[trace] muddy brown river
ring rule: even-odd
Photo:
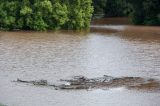
[[[107,89],[81,90],[56,90],[51,87],[43,87],[11,82],[19,78],[25,80],[39,80],[44,79],[51,83],[56,83],[60,79],[66,79],[78,75],[85,76],[89,78],[99,77],[106,75],[117,77],[135,77],[160,79],[160,27],[150,27],[127,25],[110,25],[106,23],[97,24],[97,22],[91,25],[91,32],[60,31],[54,32],[36,32],[28,31],[0,32],[0,104],[4,104],[8,106],[159,106],[160,102],[160,91],[153,92],[127,89],[123,87],[119,87]]]

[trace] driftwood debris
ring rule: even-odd
[[[74,89],[95,89],[108,88],[125,87],[129,89],[147,90],[160,90],[160,81],[159,81],[155,79],[150,79],[138,77],[122,77],[118,78],[105,75],[103,77],[95,78],[87,78],[83,76],[76,76],[69,80],[65,80],[61,79],[60,81],[65,83],[64,84],[56,85],[52,84],[48,84],[47,80],[29,81],[24,81],[19,79],[18,78],[16,82],[27,83],[33,84],[34,85],[47,86],[51,86],[55,88],[56,89],[67,89],[65,90]]]

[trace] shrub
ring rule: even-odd
[[[0,0],[0,28],[10,30],[16,29],[29,30],[44,30],[63,29],[74,29],[78,30],[90,28],[89,27],[93,11],[92,2],[92,0]]]

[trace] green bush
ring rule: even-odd
[[[92,0],[0,0],[0,28],[3,29],[11,30],[15,29],[30,30],[46,30],[65,29],[74,29],[78,30],[90,28],[89,27],[93,11],[92,2]]]

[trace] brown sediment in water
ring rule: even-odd
[[[135,25],[131,25],[130,20],[129,22],[129,18],[125,17],[117,17],[119,18],[115,17],[115,19],[113,16],[112,18],[108,18],[96,19],[92,20],[91,25],[95,26],[97,25],[101,26],[105,25],[106,26],[110,26],[108,25],[119,27],[118,25],[120,25],[124,27],[126,27],[122,30],[114,29],[110,28],[100,27],[93,28],[95,27],[91,27],[91,32],[95,32],[108,33],[120,32],[124,34],[131,33],[130,35],[134,35],[132,34],[137,35],[137,34],[140,35],[160,35],[160,27],[158,26],[145,26]]]
[[[91,26],[91,32],[93,33],[97,33],[105,35],[111,34],[117,36],[124,38],[122,39],[127,39],[133,41],[135,40],[149,42],[159,42],[160,40],[160,27],[158,26],[143,26],[127,25],[120,25],[122,26],[114,25],[104,25],[106,26],[101,25],[100,27],[95,25],[94,24],[92,28]]]
[[[84,89],[60,90],[54,90],[55,86],[51,87],[35,84],[45,84],[45,81],[40,81],[40,83],[28,84],[9,82],[15,79],[19,78],[27,81],[39,79],[46,79],[48,84],[51,83],[59,85],[58,80],[70,78],[69,76],[84,75],[90,79],[94,79],[98,76],[106,75],[107,74],[113,76],[138,76],[145,79],[147,77],[160,80],[160,38],[158,34],[155,34],[155,30],[153,27],[153,32],[146,32],[144,28],[145,33],[141,32],[143,26],[129,26],[127,31],[123,30],[118,31],[116,28],[114,33],[107,33],[107,28],[103,28],[104,32],[98,31],[89,33],[85,36],[80,36],[85,34],[70,32],[29,32],[25,31],[17,32],[0,32],[0,95],[1,93],[0,99],[3,103],[8,105],[25,106],[73,106],[71,105],[80,106],[103,106],[110,105],[117,106],[117,104],[121,106],[138,106],[158,106],[160,103],[159,80],[145,84],[144,83],[138,86],[131,86],[130,88],[125,86],[120,86],[116,83],[123,80],[115,80],[115,86],[111,87],[99,86],[99,88],[94,88],[89,92]],[[70,82],[59,82],[68,86]],[[128,29],[131,27],[136,27],[137,31],[135,28]],[[78,86],[82,88],[85,86]]]
[[[111,29],[107,28],[109,29],[103,28],[93,28],[93,27],[89,30],[93,33],[103,33],[101,34],[109,33],[107,34],[112,33],[116,33],[120,31],[113,29]]]
[[[109,24],[116,25],[126,25],[130,24],[129,18],[125,17],[111,17],[113,18],[108,18],[96,19],[92,20],[91,24],[96,25],[105,25]]]
[[[117,35],[123,38],[123,39],[127,39],[129,41],[137,41],[149,43],[154,43],[152,42],[156,43],[160,43],[160,27],[152,26],[128,26],[124,29],[126,30],[121,31],[116,34]]]
[[[127,28],[123,31],[124,33],[127,32],[125,33],[129,32],[137,34],[142,34],[142,33],[146,34],[159,35],[160,37],[160,27],[156,26],[130,26],[126,27]]]

